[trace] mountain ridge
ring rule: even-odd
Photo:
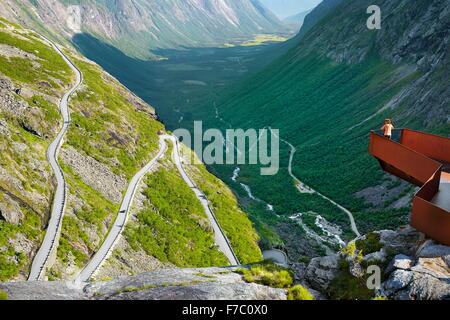
[[[72,15],[69,6],[63,1],[23,0],[17,1],[7,0],[0,6],[0,11],[5,17],[39,31],[49,36],[56,37],[58,41],[69,41],[77,33],[85,33],[114,46],[132,57],[144,59],[155,59],[155,54],[151,52],[157,49],[191,47],[202,47],[222,45],[231,39],[238,38],[249,38],[253,35],[260,33],[272,33],[285,32],[286,29],[281,22],[257,0],[217,0],[213,1],[193,0],[174,0],[157,2],[146,0],[120,0],[112,2],[96,0],[92,0],[80,2],[76,1],[70,5],[79,5],[80,10],[81,30],[73,30],[67,26],[66,20]]]

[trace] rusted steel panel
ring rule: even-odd
[[[411,218],[411,226],[424,233],[435,240],[445,245],[450,246],[450,212],[435,206],[431,203],[419,197],[415,197],[413,201],[413,208]]]
[[[446,162],[450,162],[450,138],[443,137],[425,133],[407,129],[403,129],[401,144],[409,148],[430,158],[441,160]]]
[[[423,186],[423,182],[420,181],[415,178],[410,176],[406,174],[402,171],[398,169],[383,161],[379,160],[380,164],[384,171],[393,175],[401,179],[419,187]]]
[[[441,164],[396,142],[390,140],[371,131],[371,138],[369,151],[372,155],[380,160],[385,162],[408,175],[421,182],[422,185],[426,183],[430,178],[441,166]]]
[[[369,153],[379,160],[383,170],[421,187],[421,188],[414,198],[411,219],[411,225],[418,230],[426,234],[430,237],[446,245],[450,245],[450,212],[431,203],[436,194],[439,192],[441,176],[442,175],[444,180],[448,175],[442,172],[443,165],[433,159],[439,160],[443,162],[450,162],[450,139],[405,129],[403,129],[401,136],[401,144],[386,138],[371,131]]]
[[[439,190],[441,175],[440,171],[438,171],[438,172],[434,174],[432,178],[425,184],[423,186],[416,195],[416,196],[428,201],[432,201],[433,198]]]

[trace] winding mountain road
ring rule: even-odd
[[[160,148],[158,154],[143,168],[132,178],[124,197],[115,221],[106,238],[99,249],[88,263],[76,277],[75,282],[87,282],[99,269],[109,256],[124,230],[128,219],[128,214],[132,204],[133,199],[139,183],[142,179],[150,170],[160,158],[162,158],[167,149],[167,145],[162,136],[160,138]]]
[[[262,252],[262,254],[265,260],[267,259],[271,259],[275,261],[278,264],[282,266],[287,267],[289,262],[289,260],[286,253],[283,251],[276,249],[269,249],[271,250],[266,250]]]
[[[100,248],[90,261],[78,275],[75,280],[76,283],[87,282],[100,268],[110,255],[124,229],[128,219],[128,215],[138,184],[160,158],[162,158],[168,147],[167,146],[166,140],[171,140],[174,146],[172,157],[183,179],[193,191],[201,203],[206,213],[212,224],[215,235],[215,242],[226,256],[232,265],[238,265],[239,263],[234,253],[228,240],[224,234],[213,214],[206,197],[196,186],[186,173],[182,165],[181,159],[179,155],[179,150],[178,139],[173,136],[163,134],[160,138],[160,148],[158,154],[142,169],[132,178],[122,202],[118,215],[112,227]]]
[[[307,186],[302,182],[293,174],[292,167],[293,160],[295,153],[297,150],[292,144],[278,136],[273,130],[269,127],[273,134],[279,138],[283,142],[291,148],[288,169],[289,174],[294,180],[299,191],[303,193],[307,193],[316,194],[328,201],[337,207],[348,215],[350,222],[351,229],[355,233],[357,237],[361,236],[356,225],[355,220],[351,212],[347,209],[333,200],[324,195],[317,191]]]
[[[68,105],[68,101],[72,93],[79,87],[82,82],[82,74],[58,47],[51,41],[44,36],[40,35],[44,40],[50,44],[55,51],[59,54],[75,73],[76,77],[76,81],[74,85],[62,98],[59,105],[60,112],[63,117],[64,123],[62,128],[55,140],[49,146],[47,150],[47,158],[51,166],[56,178],[57,186],[54,196],[51,215],[44,239],[32,263],[31,270],[27,281],[38,281],[42,277],[49,259],[51,255],[58,246],[58,239],[61,227],[61,223],[66,205],[66,181],[62,170],[57,160],[59,149],[63,142],[64,137],[70,124],[70,115]]]
[[[212,224],[215,236],[215,243],[220,247],[218,248],[222,251],[229,261],[231,265],[240,265],[239,261],[234,252],[226,236],[220,226],[209,204],[208,200],[206,196],[196,185],[189,177],[183,167],[181,159],[179,153],[179,142],[177,138],[173,136],[165,136],[165,138],[170,139],[174,144],[175,148],[174,148],[172,157],[182,177],[187,184],[192,190],[201,203],[207,216]]]

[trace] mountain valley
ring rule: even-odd
[[[353,300],[388,299],[400,300],[449,299],[450,248],[409,226],[413,200],[420,188],[383,171],[387,169],[368,152],[370,134],[390,118],[396,129],[405,128],[450,138],[449,72],[450,9],[445,0],[392,1],[386,0],[324,0],[308,12],[295,11],[283,22],[269,8],[270,1],[252,0],[69,0],[6,0],[0,3],[0,266],[0,298],[106,300],[197,299]],[[194,121],[201,121],[202,129],[267,130],[279,139],[279,168],[275,175],[261,175],[262,164],[203,164],[204,155],[195,153],[184,137],[175,137],[179,128],[194,134]],[[367,28],[369,5],[382,7],[381,30]],[[368,269],[374,265],[382,271],[379,287],[368,288]],[[253,147],[244,139],[244,152],[244,160],[250,160]],[[219,144],[227,157],[230,151],[223,136]],[[55,209],[60,218],[55,229]]]

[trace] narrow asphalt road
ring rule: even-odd
[[[299,191],[305,193],[314,193],[318,195],[336,206],[348,215],[350,221],[350,225],[353,232],[359,237],[360,235],[356,225],[355,220],[352,214],[349,210],[317,191],[307,186],[302,182],[293,174],[292,169],[293,158],[297,150],[292,144],[278,136],[280,140],[288,145],[291,149],[288,170],[289,174],[294,180]],[[272,128],[269,128],[273,133]]]
[[[90,279],[106,260],[108,258],[124,229],[128,219],[128,215],[138,185],[141,180],[164,154],[167,149],[167,145],[165,142],[163,137],[160,137],[160,148],[158,154],[143,168],[132,178],[121,204],[117,217],[112,227],[100,248],[84,268],[78,275],[75,280],[75,282],[86,282]]]
[[[238,259],[235,254],[226,236],[220,226],[209,204],[208,200],[206,196],[196,185],[189,177],[183,167],[181,159],[179,153],[179,143],[177,138],[173,136],[165,136],[165,138],[170,139],[176,147],[173,149],[173,153],[172,157],[182,177],[187,184],[192,190],[201,203],[207,216],[212,224],[215,236],[215,243],[228,259],[231,265],[235,266],[240,264]]]
[[[262,252],[264,259],[270,259],[274,260],[277,264],[287,267],[289,261],[287,256],[286,253],[280,250],[276,249],[269,249],[271,250],[266,250]]]
[[[122,202],[118,215],[113,225],[101,247],[86,266],[78,275],[75,280],[76,283],[87,282],[99,269],[109,256],[123,231],[127,222],[129,210],[131,206],[138,184],[160,158],[162,158],[167,149],[167,145],[166,140],[171,140],[174,146],[172,157],[182,177],[196,195],[202,204],[205,211],[213,226],[215,234],[215,242],[226,256],[232,265],[238,265],[239,263],[227,239],[215,218],[210,207],[206,197],[196,186],[188,176],[183,168],[179,154],[179,150],[178,139],[173,136],[163,134],[160,138],[160,148],[158,154],[142,169],[132,178]]]
[[[61,168],[58,163],[57,158],[59,149],[62,144],[64,136],[70,124],[70,115],[68,105],[68,101],[71,94],[79,87],[82,82],[82,74],[75,66],[53,42],[41,35],[65,61],[75,73],[76,77],[76,84],[64,95],[59,104],[60,112],[63,117],[64,123],[62,128],[55,140],[49,146],[47,150],[47,158],[55,175],[57,183],[57,187],[54,196],[51,215],[43,242],[36,255],[33,260],[28,281],[38,281],[42,277],[48,260],[52,252],[58,245],[57,240],[60,229],[66,203],[66,182]]]

